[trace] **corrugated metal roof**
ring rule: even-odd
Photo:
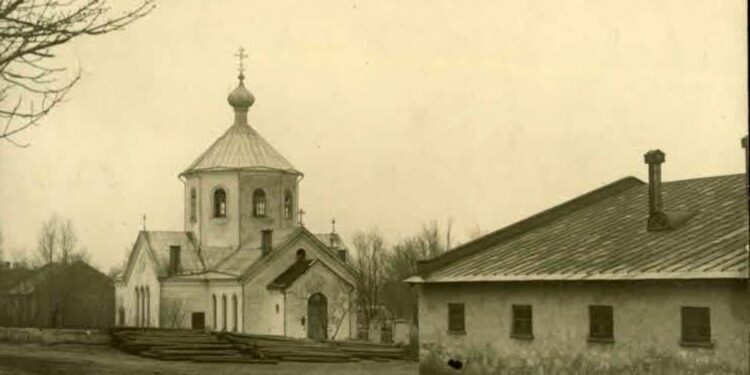
[[[182,273],[204,272],[204,266],[194,242],[189,232],[179,231],[144,231],[145,236],[148,244],[156,258],[159,277],[168,276],[168,271],[170,255],[170,246],[180,246],[180,259],[181,263],[180,268]]]
[[[623,180],[556,207],[546,212],[495,232],[458,248],[428,262],[427,271],[409,281],[418,282],[504,281],[539,280],[733,278],[746,277],[748,270],[748,218],[745,176],[741,174],[676,181],[663,183],[662,192],[666,209],[696,212],[681,228],[658,232],[647,232],[648,209],[648,185]],[[429,263],[438,264],[429,271]]]
[[[248,125],[234,124],[185,170],[180,175],[184,175],[200,171],[219,170],[255,169],[262,170],[278,170],[301,175],[295,168],[256,131]]]
[[[260,237],[256,237],[251,241],[244,244],[241,248],[228,253],[224,252],[220,256],[214,257],[218,260],[215,262],[207,262],[207,267],[210,269],[235,275],[239,275],[259,259],[262,254]],[[272,241],[272,248],[276,248],[283,243],[292,235],[298,232],[300,228],[296,227],[291,229],[278,229],[273,232]],[[207,259],[214,249],[204,248],[202,253]]]
[[[284,290],[290,286],[312,266],[318,260],[308,259],[301,260],[298,260],[267,285],[267,289],[278,290]]]

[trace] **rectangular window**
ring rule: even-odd
[[[533,338],[533,330],[532,305],[512,305],[512,337],[519,338]]]
[[[461,333],[465,332],[465,326],[464,303],[448,303],[448,331],[451,332]]]
[[[681,322],[682,334],[681,343],[685,345],[695,345],[706,346],[711,344],[710,310],[706,307],[681,307]]]
[[[589,306],[590,329],[589,338],[590,341],[610,342],[614,340],[613,329],[613,310],[612,306],[598,305]]]

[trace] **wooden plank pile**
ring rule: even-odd
[[[126,352],[146,357],[164,360],[187,360],[197,362],[229,362],[252,363],[276,363],[275,360],[258,358],[256,353],[244,350],[226,341],[221,340],[209,333],[198,331],[170,329],[124,328],[116,328],[111,330],[113,342],[117,347]]]
[[[384,344],[377,344],[362,342],[346,341],[317,342],[309,340],[295,339],[281,336],[257,335],[230,333],[224,333],[220,337],[235,344],[239,348],[248,352],[256,353],[257,357],[288,361],[313,362],[351,362],[361,360],[369,360],[382,361],[407,359],[407,355],[402,347]]]

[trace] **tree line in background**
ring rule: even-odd
[[[23,249],[16,249],[8,253],[4,247],[2,227],[0,225],[0,261],[11,264],[15,267],[28,268],[37,268],[50,263],[60,263],[67,264],[79,261],[89,263],[90,255],[87,249],[79,244],[78,238],[72,220],[61,218],[54,213],[50,218],[43,222],[38,234],[36,246],[33,252]]]
[[[352,264],[355,269],[357,278],[357,302],[361,327],[369,327],[371,322],[378,320],[405,319],[417,323],[417,291],[403,280],[417,273],[417,261],[436,257],[452,247],[451,239],[452,221],[449,219],[442,231],[436,221],[423,225],[420,231],[414,235],[404,238],[389,246],[377,228],[356,232],[351,242],[356,252]],[[482,235],[481,229],[476,228],[469,233],[469,238],[473,239]]]

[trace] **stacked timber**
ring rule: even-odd
[[[220,336],[243,350],[254,353],[260,358],[265,358],[283,361],[322,362],[351,362],[363,359],[381,361],[407,359],[407,354],[402,347],[383,344],[376,344],[364,342],[346,341],[338,342],[334,341],[326,342],[317,342],[309,340],[296,339],[280,336],[227,333]]]
[[[276,361],[265,359],[260,359],[253,351],[246,351],[226,341],[220,340],[212,334],[199,331],[168,329],[152,329],[116,328],[111,331],[113,342],[117,347],[126,352],[146,357],[164,360],[185,360],[197,362],[229,362],[252,363],[275,363]]]

